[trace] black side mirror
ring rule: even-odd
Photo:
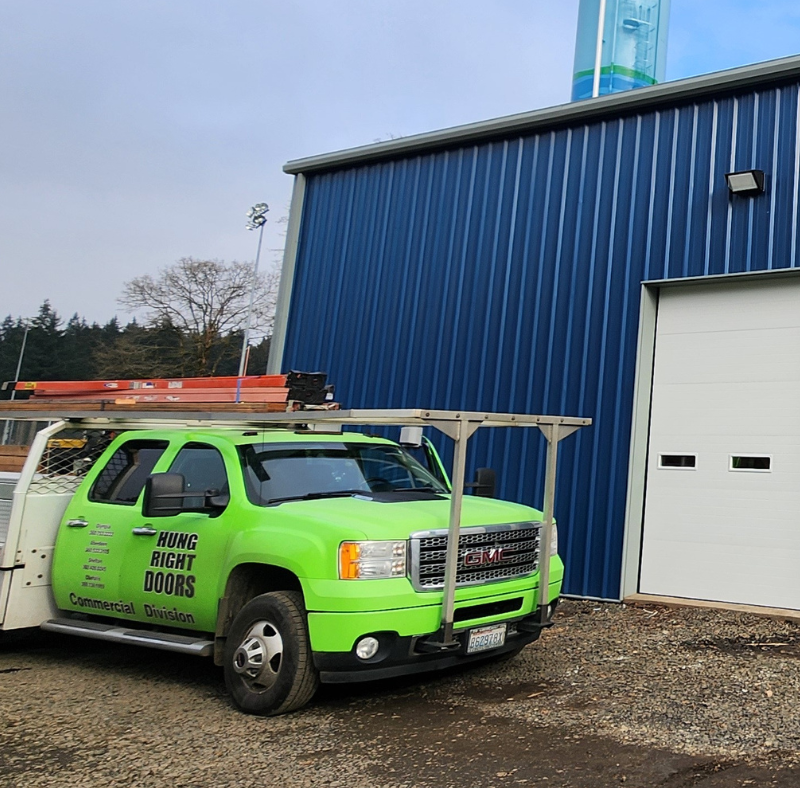
[[[145,482],[142,512],[144,517],[164,517],[178,515],[183,509],[183,504],[185,484],[185,479],[182,474],[172,473],[160,473],[150,475]]]
[[[496,497],[496,472],[490,468],[480,468],[476,470],[474,480],[472,483],[465,485],[468,489],[472,490],[474,495],[481,497],[493,498]]]
[[[145,483],[142,511],[144,517],[163,517],[174,516],[183,512],[199,512],[213,515],[221,513],[228,505],[231,496],[216,489],[208,490],[204,493],[185,491],[185,476],[177,473],[150,474]],[[193,504],[186,499],[203,500],[201,505]]]

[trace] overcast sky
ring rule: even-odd
[[[569,98],[578,0],[138,0],[0,0],[0,315],[31,316],[46,297],[64,317],[75,312],[101,322],[121,312],[115,303],[124,280],[154,272],[182,256],[252,261],[258,239],[244,228],[246,208],[262,200],[272,208],[264,246],[272,250],[282,244],[278,219],[287,213],[292,181],[280,168],[291,159],[566,102]],[[800,4],[792,0],[673,0],[668,63],[669,80],[800,52]]]

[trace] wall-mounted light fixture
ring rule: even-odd
[[[754,169],[744,171],[728,173],[725,176],[728,187],[731,193],[745,196],[763,193],[765,188],[765,175],[764,171]]]

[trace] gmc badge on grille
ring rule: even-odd
[[[499,547],[478,549],[465,553],[463,557],[463,566],[470,567],[481,566],[487,564],[493,564],[501,562],[505,559],[505,548]]]

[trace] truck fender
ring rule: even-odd
[[[219,602],[215,636],[214,662],[221,666],[226,638],[231,625],[239,611],[253,598],[272,591],[296,591],[303,594],[302,584],[296,574],[284,567],[263,563],[243,563],[234,567],[228,576],[223,596]]]

